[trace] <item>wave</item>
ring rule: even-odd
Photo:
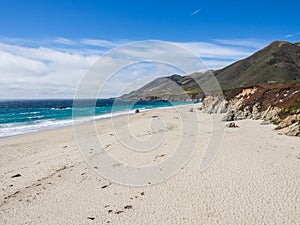
[[[0,124],[0,138],[8,137],[13,136],[44,130],[62,127],[74,125],[92,121],[111,118],[125,115],[134,114],[136,109],[129,109],[131,110],[116,111],[107,113],[100,115],[93,115],[94,111],[88,116],[75,117],[68,119],[41,119],[45,116],[40,115],[27,117],[28,121],[27,122],[9,123]],[[160,109],[166,109],[175,106],[166,107],[165,105],[164,107],[142,108],[144,107],[138,108],[140,112],[144,112],[149,110]],[[36,114],[40,112],[30,112],[27,114]],[[32,120],[34,119],[40,119],[38,120]],[[67,109],[72,109],[70,108],[64,108]]]
[[[25,118],[29,119],[40,119],[45,117],[43,116],[32,116],[28,117]]]
[[[22,115],[35,114],[39,114],[41,112],[22,112],[18,114]]]
[[[39,120],[27,122],[17,123],[0,124],[0,130],[1,128],[0,137],[1,138],[13,136],[44,130],[56,128],[69,126],[83,123],[88,122],[95,120],[99,120],[108,118],[118,116],[134,113],[134,111],[118,111],[120,112],[116,112],[100,115],[90,116],[68,119],[63,120],[49,119]],[[41,118],[44,116],[36,116],[34,117],[27,117],[30,118]]]
[[[37,131],[55,128],[72,125],[73,124],[73,120],[60,120],[46,119],[48,120],[43,120],[37,121],[34,123],[22,122],[24,123],[19,123],[1,124],[0,127],[1,131],[0,136],[0,138],[12,136],[29,133]]]
[[[55,107],[51,108],[51,110],[69,110],[72,108],[70,107]]]

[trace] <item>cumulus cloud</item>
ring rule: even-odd
[[[58,98],[72,97],[78,82],[84,73],[99,57],[97,56],[84,56],[74,53],[58,51],[57,50],[41,47],[37,48],[23,47],[4,44],[0,44],[0,90],[1,98],[49,98],[53,97]]]
[[[183,71],[178,70],[177,65],[191,65],[190,70],[185,72],[194,72],[193,63],[192,59],[184,56],[177,61],[173,61],[173,65],[162,65],[167,49],[160,47],[158,42],[153,42],[153,48],[138,43],[130,48],[123,47],[113,55],[100,57],[107,51],[118,46],[125,42],[119,41],[114,42],[106,40],[96,39],[83,39],[73,40],[60,37],[52,40],[42,41],[39,45],[37,41],[28,41],[20,39],[0,39],[0,98],[4,99],[13,98],[72,98],[80,81],[89,69],[97,60],[101,58],[103,65],[115,67],[123,61],[131,59],[147,56],[146,59],[151,59],[159,61],[151,64],[143,62],[139,65],[131,65],[116,72],[112,78],[108,80],[103,90],[101,97],[112,97],[138,88],[158,76],[166,76],[175,73],[184,74]],[[248,56],[255,51],[258,46],[246,40],[218,40],[217,43],[199,42],[182,42],[169,45],[174,45],[182,46],[184,50],[175,52],[169,49],[170,54],[165,57],[168,59],[175,58],[181,55],[186,51],[191,51],[204,62],[203,66],[203,70],[221,68],[237,60]],[[91,81],[95,87],[98,87],[96,82]],[[95,76],[100,74],[97,70]],[[102,48],[100,50],[94,47]]]
[[[9,52],[1,51],[0,49],[0,64],[1,72],[2,76],[7,73],[7,75],[12,74],[22,74],[28,76],[42,75],[47,73],[48,72],[48,68],[47,67],[43,62],[34,60],[31,59],[26,57],[12,54]]]

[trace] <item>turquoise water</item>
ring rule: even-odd
[[[103,99],[101,100],[97,100],[95,107],[86,107],[90,104],[83,104],[79,107],[73,108],[73,100],[24,100],[4,101],[0,101],[0,137],[7,137],[41,130],[65,126],[74,124],[73,115],[73,111],[76,112],[76,123],[85,122],[94,119],[99,119],[108,118],[112,116],[125,115],[125,114],[134,113],[135,109],[139,109],[141,111],[155,108],[168,107],[186,104],[194,104],[191,102],[154,102],[140,101],[136,102],[126,101],[114,101],[114,99]]]

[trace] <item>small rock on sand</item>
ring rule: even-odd
[[[123,209],[132,209],[132,205],[127,205],[123,207],[125,208]]]
[[[87,219],[92,220],[96,219],[94,218],[96,217],[87,217]]]
[[[21,174],[15,174],[17,175],[13,175],[11,178],[21,177]]]
[[[110,183],[106,185],[104,185],[101,187],[102,189],[106,188],[110,185],[112,184]]]

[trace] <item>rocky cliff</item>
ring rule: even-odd
[[[231,90],[224,95],[226,96],[210,96],[204,99],[202,107],[202,111],[209,113],[226,113],[224,117],[224,121],[231,121],[245,119],[262,119],[264,124],[268,124],[272,123],[277,125],[276,129],[279,134],[286,134],[292,136],[300,136],[300,85],[288,83],[282,84],[264,84],[252,86],[247,88]]]

